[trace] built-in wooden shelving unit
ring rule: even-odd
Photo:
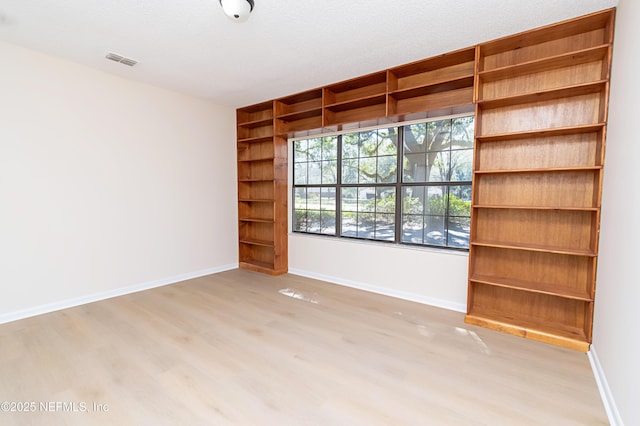
[[[614,15],[613,11],[606,11],[478,45],[476,61],[476,136],[473,189],[473,206],[469,269],[469,282],[467,322],[584,351],[588,350],[591,337],[600,216],[600,207]]]
[[[475,110],[476,118],[467,321],[471,323],[580,350],[587,350],[590,344],[594,300],[610,72],[615,9],[611,9],[479,45],[247,107],[237,109],[239,244],[241,267],[274,274],[287,272],[287,137],[378,123],[390,123]]]

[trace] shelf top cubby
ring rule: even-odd
[[[610,43],[597,46],[532,60],[513,65],[509,65],[479,72],[478,76],[482,82],[486,83],[526,75],[542,72],[552,69],[571,67],[588,63],[606,60],[610,54],[611,47]]]
[[[462,78],[473,76],[475,63],[475,48],[473,47],[452,52],[389,69],[388,79],[389,85],[388,90],[391,94],[397,91],[408,90],[415,88],[427,86],[437,85]]]
[[[269,101],[237,109],[236,113],[237,123],[239,125],[250,127],[255,123],[262,123],[272,121],[274,117],[273,112],[273,101]]]
[[[319,88],[281,98],[276,100],[275,107],[275,114],[276,118],[287,121],[292,121],[304,118],[321,115],[322,101],[322,88]]]
[[[323,106],[326,107],[336,106],[342,104],[358,103],[373,98],[386,95],[387,87],[387,75],[386,71],[381,71],[345,81],[324,87],[323,92]]]
[[[601,44],[612,42],[613,30],[614,8],[602,11],[593,13],[588,15],[541,27],[480,44],[480,52],[481,56],[488,56],[532,46],[569,38],[575,36],[592,32],[596,29],[603,29]]]

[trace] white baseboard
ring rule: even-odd
[[[375,286],[368,284],[325,275],[298,269],[290,268],[289,273],[332,283],[362,290],[384,295],[401,299],[420,303],[436,307],[464,313],[466,312],[466,306],[462,304],[440,299],[428,297],[408,292],[400,291],[383,287]]]
[[[8,313],[0,314],[0,324],[2,324],[51,312],[81,305],[128,294],[154,288],[177,283],[182,281],[212,274],[238,268],[237,263],[192,272],[124,287],[52,303],[38,306]]]
[[[595,349],[593,345],[591,345],[590,350],[587,354],[592,368],[599,391],[610,423],[613,426],[624,426],[623,422],[610,389]]]

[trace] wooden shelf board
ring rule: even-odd
[[[285,122],[288,122],[300,120],[313,117],[317,117],[322,115],[322,107],[313,107],[313,108],[297,111],[279,115],[276,118]]]
[[[238,144],[245,143],[253,143],[268,142],[273,140],[273,135],[269,135],[271,136],[263,136],[244,138],[238,139]]]
[[[326,105],[325,104],[325,108],[331,111],[336,112],[340,112],[348,110],[361,108],[374,105],[385,104],[386,100],[386,93],[380,93],[378,94],[372,95]]]
[[[264,118],[266,119],[262,119],[244,122],[238,123],[238,127],[247,128],[247,129],[251,129],[259,127],[263,127],[268,126],[273,124],[273,118]]]
[[[568,86],[531,93],[526,93],[517,95],[486,100],[478,100],[477,104],[479,108],[484,109],[500,108],[522,104],[527,104],[552,100],[562,98],[572,97],[592,94],[600,92],[604,90],[606,86],[607,80],[600,80],[595,82]]]
[[[268,247],[274,247],[274,243],[271,241],[262,240],[244,239],[239,239],[239,242],[243,244],[259,246]]]
[[[594,133],[600,131],[605,127],[605,123],[595,123],[597,124],[564,127],[518,132],[500,134],[486,135],[476,135],[476,142],[497,142],[524,139],[548,137],[572,135],[577,134]]]
[[[491,205],[473,204],[471,208],[480,209],[511,209],[534,210],[541,210],[564,211],[589,211],[596,212],[600,210],[599,208],[595,207],[572,207],[552,206],[554,207],[546,206],[523,206],[495,205]]]
[[[268,157],[256,158],[248,159],[240,158],[236,161],[245,163],[250,162],[256,162],[269,161],[273,161],[275,157],[274,156],[270,156]]]
[[[251,203],[255,202],[260,203],[273,203],[276,201],[272,199],[259,199],[245,198],[241,198],[237,201],[242,202],[246,202]]]
[[[542,319],[533,319],[525,321],[510,317],[498,314],[486,315],[483,313],[475,313],[472,309],[465,317],[465,323],[479,326],[514,335],[583,352],[588,352],[590,343],[587,340],[584,330],[557,324],[546,324]]]
[[[574,289],[562,288],[555,284],[536,282],[532,282],[524,280],[485,276],[475,274],[470,276],[469,281],[482,284],[497,286],[534,293],[538,293],[570,299],[580,300],[588,302],[593,302],[593,298],[585,291],[579,291]]]
[[[517,169],[505,169],[483,170],[476,170],[472,173],[477,174],[484,174],[519,173],[535,173],[556,172],[591,171],[600,170],[604,167],[600,166],[585,166],[583,167],[565,167],[543,168]]]
[[[471,74],[452,79],[445,79],[427,84],[410,87],[388,92],[389,96],[399,100],[415,97],[455,90],[467,87],[473,87],[473,74]]]
[[[239,221],[241,222],[245,222],[264,223],[273,223],[275,222],[274,219],[258,218],[239,218]]]
[[[551,69],[556,69],[570,66],[579,65],[605,59],[610,48],[610,44],[604,44],[599,46],[570,52],[536,60],[521,63],[514,65],[491,69],[478,73],[481,83],[494,81],[547,71]]]
[[[275,180],[273,179],[260,178],[258,179],[240,178],[239,177],[238,182],[272,182]]]
[[[427,72],[431,72],[439,69],[446,68],[472,62],[475,60],[475,47],[470,47],[447,53],[427,59],[421,60],[395,67],[389,70],[395,77],[400,79]]]
[[[498,248],[531,251],[548,253],[589,257],[597,257],[597,254],[590,250],[584,250],[564,248],[556,248],[544,246],[515,243],[489,242],[487,241],[473,241],[469,244],[476,246],[489,247]]]

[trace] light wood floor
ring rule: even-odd
[[[235,270],[14,322],[0,325],[0,400],[37,404],[35,413],[0,412],[1,425],[166,425],[595,425],[608,423],[586,355],[464,324],[462,314],[373,294],[292,275],[273,277],[242,270]]]

